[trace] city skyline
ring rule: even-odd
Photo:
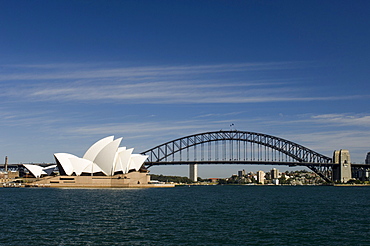
[[[363,163],[370,148],[370,93],[368,66],[370,57],[370,2],[364,1],[135,1],[21,1],[0,1],[0,32],[0,62],[1,114],[0,159],[9,156],[9,163],[54,162],[53,153],[65,152],[81,156],[94,140],[112,135],[123,136],[122,144],[141,152],[174,139],[202,132],[233,129],[263,133],[287,139],[330,157],[336,149],[349,149],[352,162]],[[206,166],[198,166],[200,177],[222,177],[243,168],[253,171],[270,170],[271,166]],[[188,167],[152,167],[152,173],[188,176]]]

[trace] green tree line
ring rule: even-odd
[[[166,176],[162,175],[150,174],[151,178],[151,180],[157,180],[163,182],[168,182],[181,183],[185,183],[189,184],[194,182],[187,177],[175,176]]]

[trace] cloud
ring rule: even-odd
[[[61,123],[69,121],[65,118],[61,117],[57,117],[52,110],[42,110],[44,111],[36,110],[12,110],[8,109],[0,108],[0,116],[2,120],[0,122],[0,126],[12,127],[20,127],[25,128],[29,126],[33,128],[38,127],[43,127],[44,131],[46,126],[50,125],[54,125],[57,123]]]
[[[77,66],[64,64],[27,65],[9,66],[3,66],[3,69],[8,69],[8,73],[4,72],[0,75],[0,81],[21,80],[39,80],[88,79],[121,78],[131,78],[136,77],[140,78],[151,77],[158,77],[180,75],[214,74],[236,72],[238,72],[272,70],[280,70],[293,69],[301,66],[302,62],[269,62],[265,63],[250,63],[228,64],[202,65],[165,66],[148,66],[134,67],[102,68],[102,66],[93,66],[89,68],[78,63]],[[17,68],[15,69],[10,69],[8,68]]]
[[[370,115],[358,114],[350,115],[352,114],[324,114],[320,115],[314,115],[310,117],[309,121],[316,123],[323,124],[327,124],[341,126],[353,126],[370,127]]]
[[[151,134],[158,135],[167,135],[167,133],[173,135],[174,132],[178,133],[185,129],[188,132],[194,130],[198,130],[204,127],[205,121],[189,120],[187,121],[162,121],[150,122],[138,123],[134,122],[128,123],[112,123],[92,125],[88,125],[77,127],[70,128],[65,131],[73,134],[84,135],[93,135],[110,134],[113,132],[120,133],[124,135],[134,136]],[[212,125],[219,127],[223,123],[215,121],[217,122],[208,122],[207,126],[212,128]]]
[[[352,161],[358,163],[362,163],[365,158],[366,153],[370,151],[369,138],[370,140],[370,132],[366,131],[361,131],[353,129],[349,130],[340,130],[336,129],[332,131],[326,131],[308,132],[289,134],[285,135],[285,137],[296,140],[295,142],[299,143],[313,150],[330,157],[332,156],[334,150],[344,149],[348,149],[351,154]]]
[[[204,114],[196,116],[194,117],[197,118],[204,118],[221,117],[227,117],[232,116],[239,115],[246,112],[241,111],[239,112],[235,112],[221,113],[214,113]]]
[[[99,84],[75,82],[62,83],[58,84],[51,83],[38,83],[29,85],[4,88],[5,95],[10,98],[16,98],[21,100],[44,101],[56,100],[61,101],[107,101],[119,103],[132,104],[152,104],[195,103],[253,103],[272,102],[295,101],[321,101],[351,99],[358,98],[359,96],[331,96],[318,97],[304,96],[303,89],[278,84],[273,86],[264,84],[248,83],[221,83],[205,81],[193,81],[163,81],[124,83],[120,82],[107,82]],[[298,94],[303,94],[300,96],[295,96]]]
[[[310,92],[316,88],[308,89],[284,76],[270,80],[265,74],[266,70],[275,70],[282,71],[299,67],[305,63],[295,62],[286,62],[274,63],[251,63],[184,66],[153,66],[131,67],[114,67],[106,68],[96,65],[78,65],[74,66],[66,64],[36,65],[26,65],[17,67],[5,66],[5,70],[0,76],[2,96],[10,100],[30,101],[34,102],[41,101],[52,101],[57,100],[61,102],[104,102],[130,104],[198,104],[241,103],[292,102],[340,100],[359,98],[363,97],[358,95],[338,96],[325,95],[312,97]],[[256,76],[249,72],[263,71],[262,76]]]

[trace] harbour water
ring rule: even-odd
[[[64,189],[42,188],[0,188],[0,210],[1,222],[0,245],[370,245],[370,187],[294,186],[183,186],[185,187],[149,189]]]

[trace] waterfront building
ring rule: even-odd
[[[264,184],[265,180],[265,172],[260,170],[261,171],[257,171],[257,182],[261,184]]]
[[[39,178],[43,176],[50,176],[57,166],[60,174],[60,175],[73,176],[112,176],[116,174],[125,174],[131,171],[139,171],[147,157],[148,156],[137,154],[133,154],[133,148],[129,149],[125,147],[119,147],[122,137],[115,140],[113,135],[100,140],[91,146],[86,152],[82,158],[66,153],[59,153],[53,154],[57,165],[52,165],[45,167],[29,164],[22,164],[35,178]]]
[[[370,164],[370,152],[368,152],[365,160],[365,164]]]
[[[126,149],[126,147],[119,147],[122,137],[115,140],[113,135],[100,140],[91,146],[86,152],[82,158],[80,158],[74,155],[66,153],[56,153],[54,155],[60,174],[69,176],[73,175],[78,176],[112,176],[119,173],[127,173],[131,171],[139,171],[148,156],[137,154],[132,154],[134,148]]]
[[[47,177],[35,180],[34,182],[26,184],[26,186],[37,187],[64,187],[119,188],[139,188],[162,187],[174,187],[174,184],[150,184],[150,176],[145,168],[142,167],[144,162],[148,157],[140,154],[132,154],[133,149],[126,149],[126,147],[119,147],[122,137],[115,140],[113,135],[100,140],[91,146],[86,152],[82,158],[66,153],[58,153],[54,154],[55,159],[60,175],[52,177]],[[45,173],[51,175],[50,171],[52,167],[43,168],[35,165],[23,165],[37,178],[41,177]]]
[[[7,171],[0,171],[0,185],[5,183],[14,181],[17,178],[19,178],[19,171],[15,171],[9,170]]]
[[[219,178],[209,178],[208,180],[212,183],[216,183],[221,179]]]
[[[278,179],[279,177],[279,170],[275,168],[274,167],[271,171],[271,179]]]
[[[245,174],[246,174],[244,169],[240,171],[238,171],[238,177],[240,178],[245,176]]]

